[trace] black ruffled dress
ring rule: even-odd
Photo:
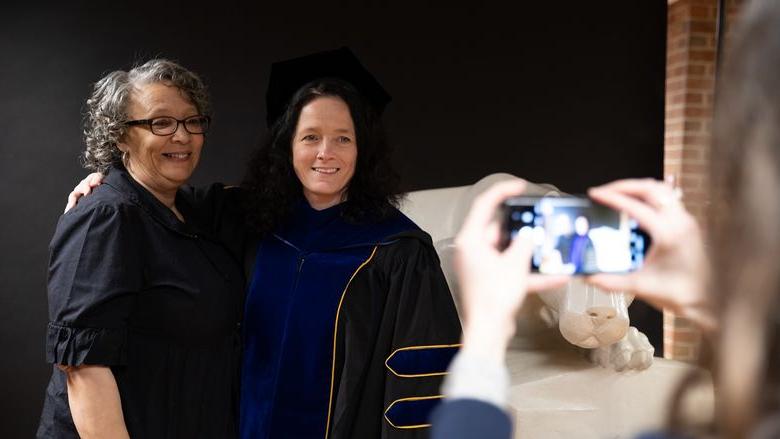
[[[110,367],[118,386],[126,425],[132,438],[229,438],[237,436],[237,404],[240,358],[239,325],[243,309],[244,279],[241,259],[232,254],[203,228],[199,227],[199,218],[211,215],[195,208],[190,196],[180,190],[175,203],[187,222],[181,223],[173,213],[128,175],[124,169],[112,169],[102,185],[61,218],[51,243],[48,288],[50,320],[46,344],[47,362],[64,365],[104,365]],[[48,387],[37,436],[43,438],[78,438],[69,409],[65,373],[55,366]]]

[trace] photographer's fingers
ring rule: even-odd
[[[570,279],[570,275],[542,275],[530,273],[531,258],[533,253],[533,239],[530,233],[520,233],[513,241],[504,253],[505,263],[514,270],[525,270],[526,280],[526,291],[532,293],[559,288],[565,285]]]
[[[635,273],[627,274],[605,274],[595,274],[591,276],[587,276],[585,279],[586,282],[599,288],[606,291],[624,291],[632,293],[637,293],[636,288],[636,284]]]
[[[606,189],[614,191],[640,199],[654,208],[658,210],[671,207],[683,207],[681,201],[681,192],[673,187],[672,183],[649,178],[645,179],[627,179],[615,181],[596,188],[597,189]]]
[[[571,277],[568,275],[558,275],[536,274],[533,273],[528,276],[527,285],[528,292],[534,292],[532,293],[558,289],[566,285],[570,281]]]
[[[496,211],[500,204],[506,199],[512,196],[521,194],[525,187],[525,181],[519,180],[506,181],[497,183],[481,194],[475,199],[459,233],[455,243],[468,239],[476,239],[483,234],[496,215]]]
[[[490,224],[488,224],[484,232],[484,242],[492,248],[496,248],[498,246],[501,235],[501,226],[498,221],[493,220]]]
[[[639,199],[609,187],[603,186],[604,187],[593,188],[588,191],[588,195],[594,200],[616,210],[624,212],[637,221],[641,227],[653,236],[657,235],[663,231],[662,223],[658,213],[649,205]]]
[[[642,274],[638,272],[625,275],[607,274],[597,274],[585,277],[585,282],[606,291],[619,291],[628,292],[642,296],[642,292],[637,290],[639,280],[637,276]]]
[[[529,232],[523,229],[512,241],[502,255],[505,260],[511,267],[528,272],[530,269],[531,257],[533,250],[533,238]]]
[[[668,289],[668,284],[664,285],[647,278],[641,271],[627,275],[599,274],[588,276],[585,280],[585,282],[603,290],[615,292],[619,291],[634,294],[636,298],[640,299],[660,311],[664,309],[678,310],[680,306]]]

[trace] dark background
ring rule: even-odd
[[[66,2],[45,8],[37,3],[0,6],[0,208],[2,212],[0,279],[0,395],[0,437],[32,437],[51,366],[44,363],[47,245],[70,189],[87,173],[79,165],[81,111],[91,83],[112,69],[128,69],[134,61],[159,56],[175,59],[201,75],[212,91],[215,122],[193,183],[239,182],[250,151],[265,132],[264,92],[271,61],[348,44],[394,96],[385,116],[406,190],[469,184],[491,172],[507,171],[535,182],[549,182],[568,192],[581,193],[589,186],[622,177],[662,176],[666,9],[666,0],[604,0],[596,2],[573,0],[560,2],[512,2],[514,6],[408,3],[389,2],[385,5],[352,5],[342,2],[287,2],[248,6],[227,1],[176,3]],[[632,306],[632,321],[648,333],[660,353],[661,317]]]

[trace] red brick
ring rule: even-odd
[[[710,48],[710,40],[708,37],[696,35],[691,35],[686,44],[692,48]]]
[[[683,139],[683,143],[688,147],[695,146],[709,146],[710,140],[710,136],[703,134],[685,134]]]
[[[707,6],[701,5],[691,5],[689,12],[690,16],[694,18],[705,19],[715,19],[715,8]]]
[[[688,53],[685,51],[674,51],[674,52],[667,54],[667,63],[671,65],[681,64],[688,60]]]
[[[689,92],[685,94],[684,99],[685,97],[685,102],[693,104],[698,103],[702,103],[703,101],[703,96],[701,93]]]
[[[694,50],[690,50],[688,53],[688,59],[691,61],[714,62],[716,58],[716,54],[714,50],[708,49],[698,49]]]
[[[686,120],[684,123],[683,129],[687,132],[698,132],[702,130],[702,122],[694,120]]]
[[[689,361],[693,359],[693,351],[691,347],[685,346],[680,346],[673,344],[672,352],[671,354],[673,359],[684,361]]]
[[[686,94],[684,93],[674,93],[676,94],[671,94],[667,96],[667,102],[670,102],[671,104],[684,103],[686,102]]]
[[[698,190],[683,188],[685,201],[686,202],[699,205],[705,205],[710,200],[706,193],[702,190]],[[702,188],[707,184],[702,181]]]
[[[708,171],[708,167],[706,165],[699,163],[691,163],[683,161],[682,166],[682,170],[683,174],[689,174],[700,175]]]
[[[675,175],[679,174],[680,170],[680,165],[678,164],[666,163],[664,165],[664,175],[666,176],[671,175]]]
[[[701,160],[702,156],[701,152],[695,149],[691,148],[685,148],[682,152],[682,158],[685,160]]]
[[[705,66],[698,64],[689,64],[687,67],[687,73],[690,75],[705,75],[707,72],[706,66]]]
[[[687,46],[688,39],[683,31],[678,34],[674,35],[667,35],[667,48],[678,48]]]
[[[708,79],[702,78],[687,78],[686,84],[689,88],[693,89],[704,90],[714,90],[714,80],[707,78]]]
[[[685,65],[680,65],[668,68],[667,69],[667,79],[682,77],[687,73],[688,69],[689,68]]]
[[[684,130],[685,121],[677,121],[673,122],[668,120],[665,124],[665,131],[668,132],[678,132]]]
[[[683,135],[676,133],[665,133],[664,140],[665,140],[665,144],[667,148],[671,146],[683,146]]]
[[[691,32],[696,32],[715,33],[715,21],[691,21],[688,25],[688,30]]]
[[[710,108],[694,107],[687,107],[683,110],[686,117],[698,117],[711,118],[712,114],[712,110]]]
[[[682,151],[680,150],[666,150],[664,153],[664,159],[667,160],[677,160],[682,158]]]
[[[673,343],[676,345],[686,344],[691,345],[696,345],[700,342],[701,338],[701,334],[697,331],[691,330],[675,330],[672,337]]]
[[[666,120],[681,118],[685,113],[685,109],[683,108],[674,108],[672,109],[667,109],[665,112],[665,116]]]
[[[696,327],[689,319],[675,315],[673,320],[675,328],[694,328]]]
[[[683,80],[680,80],[668,81],[666,85],[666,90],[669,92],[675,92],[684,90],[686,87],[686,82],[683,78]]]
[[[685,33],[688,28],[687,23],[684,19],[667,24],[667,36],[675,36],[680,35]]]
[[[665,110],[677,109],[685,107],[684,103],[684,99],[679,102],[672,102],[668,94],[666,97],[665,108]]]
[[[683,201],[697,220],[703,224],[708,210],[708,187],[709,155],[716,54],[714,34],[715,33],[716,0],[679,0],[669,5],[667,19],[667,46],[664,165],[664,175],[678,175],[678,180],[685,193]],[[689,321],[673,316],[664,311],[664,345],[666,356],[688,361],[694,360],[699,351],[700,337]],[[728,0],[730,12],[735,6],[741,4],[743,0]],[[728,23],[733,22],[729,14]]]
[[[701,177],[684,176],[677,180],[682,188],[686,190],[686,194],[688,189],[694,190],[701,187],[703,182]]]

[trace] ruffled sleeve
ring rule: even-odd
[[[138,227],[138,221],[133,220],[133,206],[94,205],[78,207],[61,218],[51,243],[48,284],[49,314],[50,320],[47,331],[46,352],[47,361],[54,364],[71,365],[93,364],[111,366],[125,364],[127,321],[133,309],[137,295],[143,284],[143,269],[139,249],[141,237],[132,227]]]
[[[126,330],[118,328],[93,328],[65,326],[59,323],[49,322],[47,332],[47,361],[54,364],[73,365],[90,364],[113,365],[120,365],[125,364],[125,352]]]

